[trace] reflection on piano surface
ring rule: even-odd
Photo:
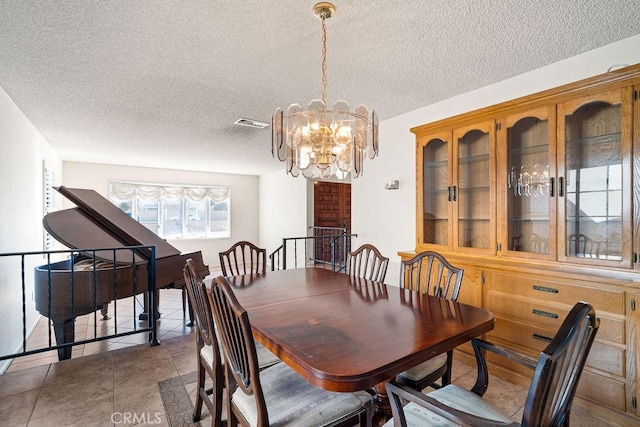
[[[111,301],[147,292],[147,263],[151,250],[116,250],[108,249],[103,251],[90,251],[79,257],[40,266],[35,269],[34,295],[36,311],[52,320],[57,344],[73,342],[75,317],[102,309]],[[182,271],[188,257],[194,260],[201,279],[209,274],[208,266],[204,265],[201,252],[182,253],[157,235],[133,219],[95,191],[91,190],[60,187],[58,191],[77,205],[77,207],[47,214],[43,220],[44,228],[57,240],[71,249],[104,248],[121,248],[125,246],[155,246],[156,266],[156,288],[185,287]],[[71,346],[57,350],[60,360],[71,357]],[[90,268],[79,268],[71,263],[82,261]],[[97,258],[95,271],[93,257]],[[72,299],[71,294],[72,285],[74,290]],[[94,290],[94,275],[96,285]]]

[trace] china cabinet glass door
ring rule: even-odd
[[[624,266],[631,266],[631,201],[630,176],[631,138],[629,122],[631,116],[630,104],[631,94],[630,87],[559,105],[558,137],[562,145],[558,183],[558,199],[561,206],[561,218],[559,242],[559,256],[561,260],[581,263]]]
[[[502,150],[498,163],[500,168],[498,188],[501,193],[499,210],[506,220],[499,223],[505,224],[505,229],[499,231],[500,253],[529,258],[551,259],[555,257],[555,161],[555,117],[552,108],[544,107],[536,110],[507,117],[501,123],[500,137]]]
[[[449,131],[445,133],[424,138],[418,146],[418,170],[422,169],[422,192],[418,196],[418,205],[419,209],[418,216],[418,244],[438,245],[449,248],[451,244],[449,226],[451,215],[452,188],[450,167],[451,151],[451,135]]]
[[[467,249],[482,250],[488,253],[495,253],[495,207],[493,193],[495,180],[493,174],[494,142],[493,121],[454,130],[454,157],[456,161],[454,168],[455,178],[452,193],[454,212],[454,216],[456,223],[454,241],[454,249],[463,250]]]

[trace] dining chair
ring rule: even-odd
[[[357,249],[349,254],[348,258],[349,274],[353,277],[357,277],[379,282],[384,282],[389,261],[389,258],[383,256],[376,247],[370,244],[364,244]]]
[[[243,426],[257,426],[262,427],[271,425],[286,426],[290,425],[303,426],[352,426],[359,423],[364,426],[364,408],[362,400],[356,394],[326,391],[310,384],[286,364],[281,363],[260,371],[258,369],[255,345],[248,313],[239,303],[226,279],[222,276],[214,279],[208,292],[208,296],[215,316],[226,365],[225,374],[228,393],[225,401],[228,412],[228,425],[232,427],[237,426],[239,421]]]
[[[193,422],[200,421],[203,402],[207,406],[212,418],[212,426],[219,426],[222,412],[222,400],[224,384],[224,376],[222,356],[219,345],[209,299],[206,290],[206,285],[198,277],[195,264],[192,259],[187,259],[183,272],[189,302],[195,315],[196,337],[196,350],[198,365],[197,392],[196,401],[193,416]],[[258,346],[258,362],[261,369],[265,368],[279,362],[279,358],[262,346]],[[213,385],[210,389],[205,389],[205,377],[208,373]]]
[[[408,387],[393,381],[387,383],[386,388],[390,397],[393,419],[387,422],[385,426],[410,426],[477,425],[546,426],[557,427],[569,425],[571,406],[583,368],[600,323],[592,306],[580,301],[570,311],[553,339],[541,353],[537,360],[514,351],[479,339],[472,340],[478,366],[478,378],[471,392],[453,384],[448,385],[427,394],[420,393]],[[521,423],[514,422],[508,415],[504,414],[482,399],[487,389],[489,380],[485,354],[487,350],[533,370],[533,376],[524,408]],[[409,401],[403,408],[402,403]]]
[[[231,276],[266,272],[266,250],[258,247],[252,243],[247,241],[241,241],[236,243],[227,250],[219,253],[219,257],[223,276]]]
[[[400,287],[421,293],[456,301],[460,291],[464,269],[452,266],[441,254],[431,251],[426,251],[415,255],[412,259],[402,261],[399,281]],[[436,388],[447,386],[451,381],[451,373],[453,357],[453,349],[438,355],[403,372],[396,377],[396,381],[412,388],[418,392],[429,386]],[[441,378],[441,384],[434,383]]]

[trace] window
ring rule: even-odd
[[[205,187],[166,185],[155,185],[119,182],[111,182],[109,188],[109,198],[111,202],[149,229],[163,238],[168,239],[230,238],[230,187]]]

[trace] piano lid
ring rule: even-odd
[[[75,189],[62,186],[55,189],[76,204],[78,207],[49,213],[43,219],[43,226],[53,237],[68,247],[73,249],[94,248],[111,248],[142,245],[156,247],[156,259],[177,255],[181,252],[154,233],[132,218],[108,200],[93,190],[85,189]],[[118,251],[115,263],[132,263],[131,255],[122,251]],[[102,251],[95,256],[106,261],[114,262],[112,251]],[[139,263],[142,258],[138,256],[135,261]]]

